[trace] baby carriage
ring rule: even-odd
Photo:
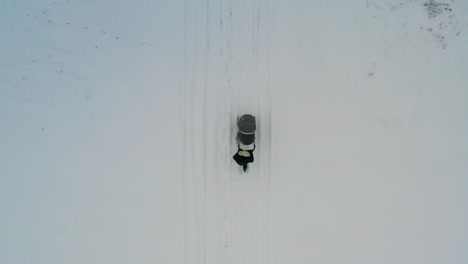
[[[249,145],[254,144],[255,140],[256,124],[256,120],[255,116],[248,114],[246,114],[239,117],[238,115],[237,120],[237,133],[236,140],[237,138],[237,143],[248,146]]]
[[[247,172],[248,164],[254,162],[253,152],[255,149],[255,143],[256,121],[255,116],[248,114],[237,117],[237,133],[236,138],[238,145],[238,149],[236,153],[233,158],[237,163],[238,165],[242,166],[244,172]],[[241,148],[240,145],[241,144],[247,147],[245,148]],[[251,146],[253,143],[253,149]]]

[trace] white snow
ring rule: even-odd
[[[0,2],[0,230],[0,263],[234,263],[251,264],[268,263],[467,263],[468,223],[468,1],[456,0],[297,0],[205,1],[198,0],[122,1],[64,0],[46,1],[20,0]],[[245,175],[232,159],[237,147],[235,140],[235,117],[246,112],[255,115],[258,122],[256,158]]]

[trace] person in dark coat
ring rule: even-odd
[[[254,160],[253,151],[254,151],[256,147],[254,143],[254,148],[251,150],[245,150],[241,149],[239,143],[238,145],[238,150],[234,156],[233,157],[233,158],[236,162],[238,165],[243,167],[244,172],[246,172],[248,165],[248,163],[252,163]]]

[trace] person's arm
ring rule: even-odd
[[[252,151],[254,151],[256,147],[256,144],[254,142],[254,147]]]

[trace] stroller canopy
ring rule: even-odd
[[[241,116],[238,121],[238,129],[239,129],[237,137],[240,142],[245,145],[249,145],[253,143],[254,143],[255,139],[256,125],[256,121],[254,116],[247,114],[242,116]]]
[[[240,117],[239,120],[238,127],[239,125],[239,131],[243,134],[254,134],[256,130],[256,126],[255,117],[251,115],[247,114]]]

